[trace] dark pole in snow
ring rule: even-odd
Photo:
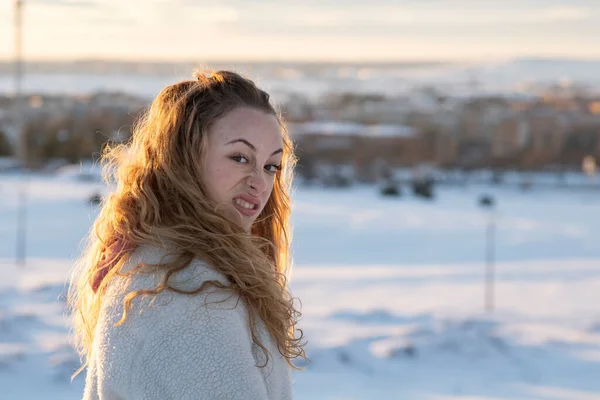
[[[493,196],[489,195],[483,195],[479,200],[479,205],[484,209],[488,210],[488,217],[485,235],[485,261],[484,284],[484,297],[485,311],[490,314],[494,311],[495,267],[495,243],[496,229],[495,200]]]
[[[493,210],[491,210],[489,216],[488,224],[486,232],[486,262],[485,285],[485,308],[488,313],[493,313],[494,309],[494,294],[495,272],[495,220]]]
[[[26,182],[21,182],[19,190],[18,220],[17,222],[18,226],[17,237],[17,243],[16,260],[18,265],[24,266],[26,262],[26,242],[27,232],[26,228],[27,220],[27,209],[26,205],[27,201]],[[24,179],[24,177],[20,179]]]

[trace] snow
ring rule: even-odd
[[[486,173],[461,185],[437,185],[433,200],[420,200],[405,186],[397,199],[380,197],[376,186],[359,186],[343,189],[297,187],[294,196],[294,248],[293,293],[301,300],[303,317],[299,324],[308,340],[306,370],[294,373],[295,399],[600,399],[600,312],[597,307],[600,290],[600,248],[596,243],[600,214],[600,192],[590,178],[570,172],[561,186],[553,183],[551,174],[529,174],[533,186],[525,191],[517,184],[523,177],[514,173],[503,185],[491,185]],[[90,195],[106,191],[101,181],[80,179],[76,169],[67,168],[55,176],[31,174],[25,179],[15,174],[0,175],[0,391],[0,399],[81,399],[83,375],[70,382],[70,375],[78,366],[78,358],[69,345],[64,301],[67,275],[98,210],[87,202]],[[495,279],[494,313],[485,313],[484,277],[487,229],[492,220],[495,225]],[[14,263],[15,254],[18,190],[26,188],[27,202],[28,259],[24,267]],[[496,199],[495,210],[483,210],[477,202],[484,193]]]
[[[289,124],[289,128],[292,136],[299,136],[309,134],[319,134],[336,135],[357,136],[380,137],[416,137],[416,131],[411,127],[402,125],[384,124],[374,124],[368,125],[356,123],[337,121],[314,121],[310,122]]]
[[[600,65],[600,60],[554,59],[512,59],[486,62],[462,62],[425,66],[409,66],[405,64],[351,66],[335,65],[319,70],[303,65],[289,66],[295,73],[279,74],[282,66],[272,65],[262,72],[257,70],[258,66],[240,69],[242,73],[250,72],[262,78],[254,80],[279,102],[295,92],[316,101],[325,93],[331,92],[378,93],[390,96],[410,94],[418,104],[426,108],[432,99],[416,95],[413,90],[425,87],[432,87],[453,97],[467,97],[475,95],[503,95],[513,97],[521,97],[546,85],[560,85],[566,87],[585,86],[596,91],[600,88],[600,78],[597,72]],[[127,72],[102,74],[82,71],[78,73],[66,72],[33,72],[26,74],[23,80],[23,92],[28,93],[63,94],[87,94],[95,92],[119,92],[137,95],[149,99],[154,97],[166,86],[180,80],[189,79],[191,71],[175,67],[173,74],[157,73],[150,74]],[[0,74],[0,92],[12,93],[14,85],[12,74]]]

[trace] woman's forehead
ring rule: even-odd
[[[281,127],[277,118],[275,115],[259,110],[247,108],[238,108],[231,111],[216,121],[211,130],[215,140],[220,144],[224,145],[229,143],[238,139],[244,139],[254,145],[257,149],[261,147],[281,145],[283,141]]]

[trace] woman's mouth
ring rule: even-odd
[[[255,216],[258,212],[258,204],[247,201],[239,197],[233,199],[233,202],[236,209],[243,215],[250,217]]]

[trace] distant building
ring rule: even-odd
[[[525,118],[518,114],[513,114],[502,119],[493,131],[492,142],[492,157],[496,159],[509,159],[518,155],[521,150],[525,148],[530,139],[530,127],[528,122]]]
[[[412,165],[423,160],[423,143],[422,138],[415,129],[401,125],[386,125],[380,124],[370,125],[332,121],[316,121],[302,124],[291,124],[289,128],[291,135],[297,146],[301,164],[307,160],[313,164],[352,164],[359,175],[368,180],[375,179],[377,172],[372,169],[379,169],[389,166]]]

